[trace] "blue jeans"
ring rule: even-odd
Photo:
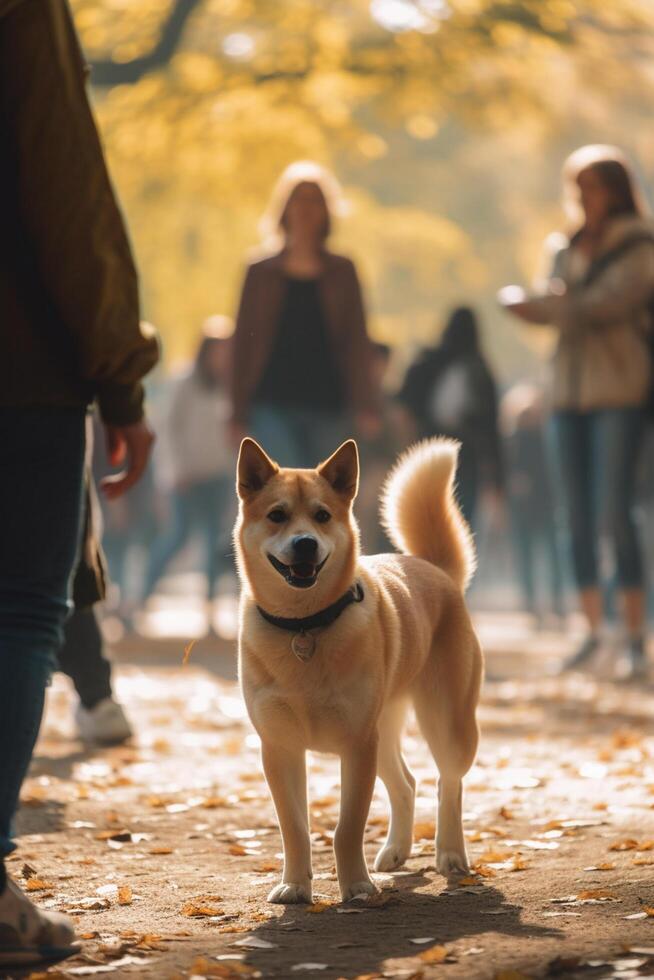
[[[81,409],[1,409],[0,414],[0,441],[3,457],[3,478],[0,482],[0,779],[0,860],[14,849],[9,833],[22,782],[28,769],[43,710],[45,689],[57,661],[57,652],[63,642],[63,627],[68,611],[69,581],[77,550],[80,531],[85,440],[85,412]]]
[[[547,598],[553,612],[560,616],[565,612],[563,593],[563,576],[554,521],[534,523],[533,516],[528,510],[514,503],[511,513],[513,544],[520,584],[528,611],[536,614],[539,610],[537,579],[540,568],[546,576],[548,588]]]
[[[348,429],[347,419],[343,416],[303,409],[286,408],[264,404],[253,406],[250,421],[250,430],[253,436],[262,446],[268,455],[282,466],[294,468],[310,468],[329,457],[351,433]]]
[[[150,596],[169,563],[182,548],[195,530],[200,532],[205,552],[205,568],[208,599],[212,597],[216,581],[221,572],[226,570],[232,565],[230,531],[226,522],[231,511],[230,502],[234,494],[234,480],[231,475],[217,477],[195,482],[182,491],[174,491],[171,496],[172,520],[168,532],[155,541],[147,571],[144,589],[144,600]]]
[[[643,412],[637,408],[620,408],[584,412],[560,411],[553,416],[553,425],[563,497],[571,543],[573,565],[579,589],[598,587],[599,581],[597,549],[599,538],[605,534],[611,545],[615,562],[617,584],[624,589],[642,588],[644,583],[643,566],[634,511],[636,468],[643,434]]]

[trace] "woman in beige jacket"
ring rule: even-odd
[[[510,311],[528,323],[550,323],[559,329],[559,340],[553,363],[552,393],[554,426],[571,538],[573,562],[581,603],[589,628],[588,636],[567,666],[578,666],[590,659],[598,648],[603,612],[597,558],[599,536],[605,533],[611,542],[618,584],[621,591],[628,644],[618,670],[623,677],[646,672],[644,578],[641,552],[633,510],[635,475],[651,382],[650,313],[654,290],[654,230],[645,212],[633,174],[620,151],[613,147],[589,146],[576,151],[565,164],[564,177],[570,200],[577,203],[579,219],[571,237],[551,236],[552,266],[542,295],[528,298],[504,294],[502,301]]]

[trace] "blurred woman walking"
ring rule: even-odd
[[[250,265],[245,276],[235,329],[231,388],[233,403],[232,434],[236,442],[249,431],[285,466],[310,466],[329,455],[356,428],[363,437],[376,434],[379,424],[370,342],[367,336],[365,310],[356,268],[350,259],[330,252],[327,243],[339,202],[339,191],[334,178],[319,165],[308,161],[294,163],[282,174],[263,224],[266,239],[275,246],[275,253]]]
[[[192,369],[176,382],[163,435],[169,458],[168,463],[171,497],[172,520],[165,535],[156,541],[151,551],[144,584],[144,602],[151,595],[167,567],[193,534],[198,533],[203,549],[208,601],[212,599],[218,575],[232,567],[229,533],[230,527],[234,461],[228,438],[229,402],[226,386],[229,369],[232,321],[224,316],[212,316],[204,323],[203,334]]]
[[[629,678],[646,672],[644,578],[640,542],[634,515],[635,477],[652,377],[650,305],[654,294],[654,233],[633,174],[621,150],[607,146],[586,146],[573,153],[564,166],[563,176],[572,229],[570,237],[555,235],[547,242],[552,259],[542,294],[529,298],[505,291],[499,296],[506,308],[526,322],[556,325],[560,335],[553,365],[553,420],[572,548],[572,556],[581,605],[588,624],[588,636],[566,666],[574,668],[586,663],[598,649],[604,613],[598,564],[598,541],[604,533],[612,544],[628,642],[618,664],[618,675]]]
[[[496,384],[480,345],[478,321],[474,311],[466,307],[459,307],[450,314],[439,343],[421,352],[410,367],[397,397],[413,420],[414,435],[421,438],[437,435],[449,436],[461,442],[457,475],[457,492],[463,513],[469,523],[474,524],[480,492],[484,490],[492,517],[499,515],[503,490],[503,469],[500,437],[498,425],[498,402]]]

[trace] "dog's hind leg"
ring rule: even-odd
[[[473,763],[478,743],[478,729],[475,715],[481,674],[481,655],[476,638],[471,630],[466,632],[463,641],[459,635],[456,646],[451,646],[454,636],[440,637],[438,649],[433,650],[426,668],[419,677],[414,690],[414,703],[419,726],[431,750],[439,770],[438,811],[436,846],[436,865],[439,872],[446,876],[467,872],[469,868],[462,826],[462,778]]]
[[[380,717],[379,723],[378,774],[385,786],[389,797],[391,812],[389,829],[386,841],[376,856],[374,868],[378,871],[392,871],[402,866],[410,855],[412,846],[415,791],[415,780],[407,766],[401,752],[401,737],[406,707],[404,701],[394,701],[385,707]]]
[[[280,826],[283,841],[284,865],[282,881],[268,894],[268,901],[283,904],[312,903],[312,876],[306,781],[306,761],[304,751],[290,752],[287,748],[281,749],[275,745],[262,742],[262,758],[265,775],[272,795]]]

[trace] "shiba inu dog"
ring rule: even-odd
[[[427,440],[406,451],[389,475],[382,493],[382,521],[399,553],[361,557],[352,506],[358,488],[359,468],[357,445],[350,439],[315,469],[284,469],[270,459],[257,443],[247,437],[241,444],[237,468],[238,517],[234,533],[242,589],[238,667],[247,709],[261,740],[263,765],[283,837],[284,865],[282,880],[267,896],[272,903],[312,902],[312,877],[305,755],[307,749],[337,754],[341,761],[341,809],[333,843],[342,900],[375,892],[364,857],[363,834],[377,774],[387,789],[391,810],[388,837],[374,860],[377,871],[393,871],[407,860],[412,848],[415,781],[402,756],[401,736],[406,709],[410,703],[439,770],[436,864],[445,876],[469,870],[462,826],[462,778],[474,760],[478,742],[476,711],[482,673],[482,655],[462,596],[475,564],[472,538],[453,497],[458,444],[444,439]]]

